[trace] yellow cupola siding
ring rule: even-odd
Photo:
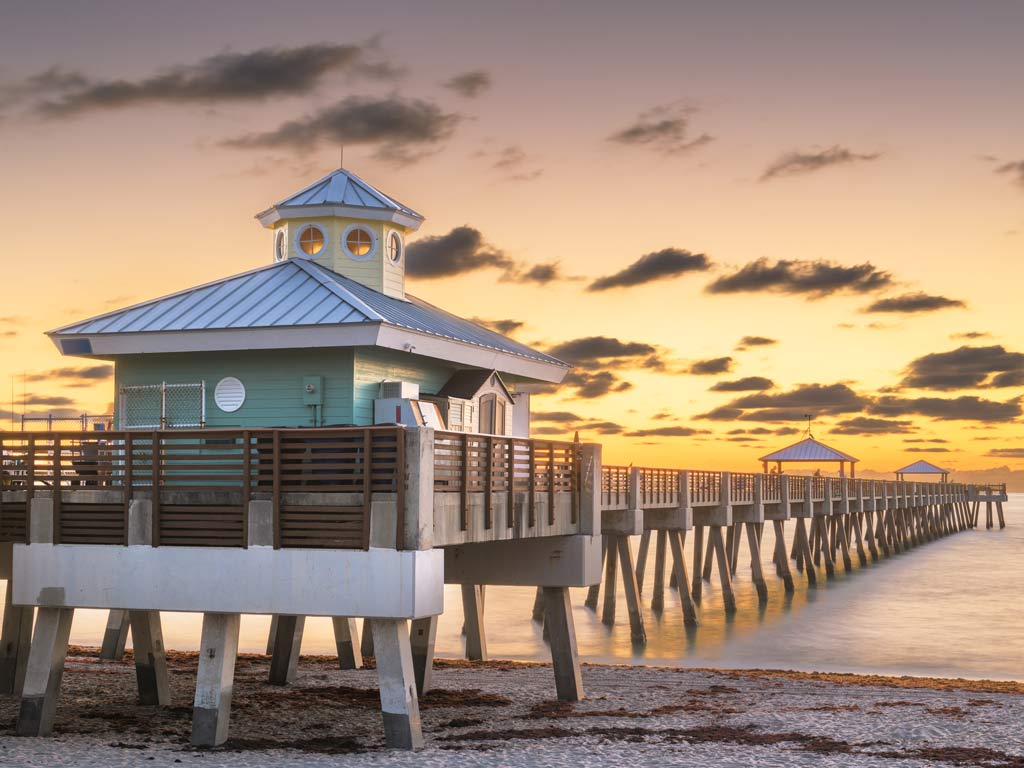
[[[418,229],[423,220],[421,215],[378,190],[349,171],[339,169],[258,214],[256,218],[272,232],[272,260],[277,261],[288,259],[311,260],[332,271],[350,278],[374,290],[399,299],[405,299],[405,242],[408,234]]]

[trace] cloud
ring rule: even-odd
[[[531,412],[530,417],[531,421],[544,422],[567,423],[573,423],[582,421],[581,417],[573,412],[563,411],[554,411],[552,412]]]
[[[709,430],[701,430],[690,427],[682,426],[668,426],[664,427],[648,428],[629,431],[624,434],[628,437],[687,437],[699,434],[709,434]]]
[[[507,336],[512,334],[522,329],[526,323],[511,319],[501,319],[491,320],[475,317],[470,320],[477,324],[490,329]]]
[[[991,333],[985,332],[972,331],[970,332],[966,332],[953,334],[949,337],[952,339],[960,339],[971,340],[990,337]]]
[[[59,381],[61,386],[74,387],[86,387],[112,378],[114,373],[114,366],[105,364],[100,364],[80,368],[72,367],[64,367],[25,375],[25,382],[52,382]]]
[[[903,387],[944,391],[985,386],[994,387],[1019,385],[1024,369],[1024,354],[1007,351],[1002,345],[976,347],[964,345],[953,351],[925,355],[910,362],[901,383]]]
[[[996,168],[996,172],[1002,174],[1008,174],[1012,176],[1016,184],[1024,186],[1024,160],[1005,163]]]
[[[864,311],[871,313],[919,313],[930,312],[948,308],[965,308],[966,304],[960,300],[938,295],[930,295],[923,292],[917,292],[895,297],[880,299],[868,306]]]
[[[26,397],[23,401],[26,405],[64,407],[73,406],[76,402],[69,398],[61,396],[45,396],[31,395]]]
[[[625,342],[615,338],[603,336],[590,336],[563,342],[549,349],[550,354],[562,360],[578,365],[598,361],[607,361],[613,359],[634,358],[652,355],[657,352],[657,348],[647,343],[639,342]]]
[[[908,438],[903,440],[904,443],[912,444],[919,443],[933,443],[942,444],[950,442],[944,439],[938,438]]]
[[[1017,447],[1015,448],[1000,448],[992,449],[986,454],[989,456],[1007,458],[1024,458],[1024,448]]]
[[[729,357],[719,357],[715,358],[697,361],[692,364],[689,369],[689,373],[696,375],[713,375],[728,372],[732,369],[733,358]]]
[[[902,434],[910,433],[914,431],[912,422],[907,420],[896,420],[865,417],[855,417],[840,421],[829,431],[833,434],[844,435]]]
[[[22,325],[26,320],[25,316],[17,315],[0,316],[0,326],[11,326]]]
[[[721,381],[714,384],[710,389],[711,391],[724,392],[761,391],[773,388],[775,383],[772,380],[765,377],[755,376],[752,376],[730,381]]]
[[[790,391],[777,393],[761,393],[743,396],[698,417],[704,419],[728,421],[739,420],[768,422],[802,420],[809,412],[813,415],[834,415],[859,412],[864,408],[868,401],[845,384],[838,383],[830,385],[812,384],[800,385]]]
[[[510,145],[496,151],[478,151],[475,156],[490,159],[492,168],[502,173],[507,180],[516,181],[532,181],[544,174],[542,168],[528,168],[533,159],[519,145]]]
[[[704,254],[694,254],[685,250],[674,248],[667,248],[659,251],[648,253],[624,269],[614,274],[599,278],[589,285],[587,291],[599,291],[639,285],[669,277],[675,277],[691,272],[700,272],[710,270],[711,264]]]
[[[334,146],[345,145],[376,145],[375,158],[396,163],[410,163],[435,150],[449,138],[463,118],[459,115],[444,112],[437,104],[421,99],[408,99],[398,96],[380,98],[352,96],[298,119],[285,122],[275,129],[267,132],[248,134],[224,141],[223,146],[241,149],[288,149],[308,154],[324,143]]]
[[[741,351],[745,350],[751,347],[770,346],[778,344],[778,340],[761,336],[744,336],[737,345],[736,350]]]
[[[423,279],[435,279],[454,276],[488,268],[502,269],[501,282],[533,283],[543,285],[563,278],[558,262],[533,265],[522,264],[508,256],[501,250],[487,243],[479,230],[469,226],[459,226],[444,235],[426,237],[409,244],[407,250],[406,275]]]
[[[907,449],[914,453],[948,453],[952,451],[948,448],[942,447],[929,447],[925,448],[915,448]]]
[[[475,98],[491,88],[492,84],[492,76],[485,70],[474,70],[453,77],[443,84],[443,86],[466,98]]]
[[[646,148],[663,155],[678,155],[706,145],[714,140],[714,136],[704,133],[693,139],[689,137],[690,119],[697,109],[683,105],[676,104],[656,108],[640,114],[632,124],[610,135],[607,140],[621,145]]]
[[[718,278],[706,287],[706,292],[714,294],[725,294],[747,292],[774,292],[788,294],[805,294],[813,298],[820,298],[842,291],[861,294],[876,291],[888,286],[892,281],[891,275],[867,262],[859,265],[845,266],[822,260],[779,260],[773,263],[763,257],[727,275]]]
[[[893,396],[880,397],[868,406],[868,412],[874,415],[893,417],[912,415],[919,415],[937,419],[978,421],[987,422],[1003,422],[1015,419],[1022,414],[1019,397],[1005,402],[994,401],[973,396],[964,396],[948,399],[934,397],[904,398]]]
[[[396,79],[402,71],[382,56],[373,42],[358,45],[316,44],[293,48],[265,48],[243,53],[224,53],[204,58],[195,64],[175,66],[153,76],[135,80],[96,80],[83,73],[52,69],[31,78],[21,86],[43,99],[34,106],[37,113],[50,118],[66,117],[90,111],[116,109],[147,104],[212,104],[259,101],[274,95],[294,96],[306,94],[318,86],[329,73],[342,72],[353,78],[383,80]]]
[[[762,173],[760,181],[765,181],[777,178],[806,174],[822,170],[829,167],[860,162],[872,161],[881,157],[880,153],[861,154],[853,152],[847,148],[836,145],[819,152],[791,152],[783,154]]]
[[[632,383],[621,379],[610,371],[602,370],[595,373],[590,373],[583,371],[574,371],[567,375],[563,381],[564,385],[574,387],[576,396],[585,399],[593,399],[601,397],[613,392],[622,392],[632,388]]]

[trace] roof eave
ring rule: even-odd
[[[391,222],[410,230],[417,230],[425,218],[415,213],[380,208],[333,204],[317,204],[315,205],[287,206],[276,205],[254,216],[263,226],[269,228],[279,221],[287,219],[306,218],[339,217]]]

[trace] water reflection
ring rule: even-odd
[[[860,568],[846,575],[840,563],[834,579],[826,580],[822,571],[817,588],[808,588],[805,575],[793,570],[796,592],[787,596],[770,560],[774,545],[772,527],[766,526],[762,550],[770,600],[762,607],[749,576],[749,559],[742,553],[734,588],[738,613],[726,618],[715,571],[698,607],[699,626],[686,627],[677,593],[666,586],[665,609],[656,613],[650,607],[654,564],[649,566],[643,597],[647,645],[636,647],[631,641],[624,594],[619,589],[617,623],[611,628],[602,623],[600,613],[584,608],[585,590],[572,590],[579,651],[586,660],[698,666],[760,667],[1019,679],[1024,677],[1019,661],[1024,655],[1024,616],[1019,599],[1024,590],[1024,495],[1013,495],[1007,508],[1008,528],[1003,531],[969,531]],[[494,657],[533,660],[549,659],[540,624],[531,621],[534,589],[489,587],[486,597],[486,619],[489,653]],[[461,596],[457,585],[446,588],[446,611],[438,625],[438,655],[456,657],[463,655]],[[164,614],[164,634],[167,647],[192,650],[199,644],[201,617],[194,614]],[[79,610],[74,621],[72,643],[100,645],[106,613]],[[302,649],[308,653],[334,653],[330,619],[308,619]],[[243,617],[240,648],[251,653],[265,650],[269,617],[247,616]],[[692,568],[692,538],[687,538],[687,565]]]

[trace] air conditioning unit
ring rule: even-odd
[[[415,383],[399,381],[384,381],[380,383],[378,398],[383,399],[406,399],[415,400],[419,399],[419,385]]]

